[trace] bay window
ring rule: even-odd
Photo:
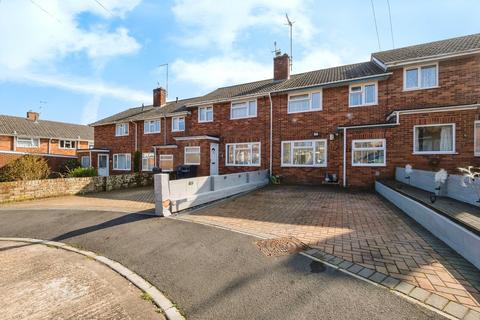
[[[352,166],[386,166],[386,139],[372,139],[370,140],[352,140]]]
[[[187,165],[200,165],[201,154],[200,153],[200,147],[198,146],[195,146],[191,147],[185,147],[184,152],[184,164]]]
[[[282,141],[282,167],[326,167],[327,163],[327,141],[323,139],[321,140],[306,140],[286,141]]]
[[[113,157],[113,169],[116,170],[127,171],[131,170],[131,154],[124,153],[122,154],[114,154]]]
[[[186,131],[185,130],[185,117],[173,117],[172,120],[172,132]]]
[[[155,119],[157,120],[145,120],[144,123],[144,134],[160,133],[161,131],[161,124],[159,119]]]
[[[260,142],[256,142],[252,143],[246,143],[226,144],[226,166],[260,166],[260,153],[261,155],[260,146]]]
[[[251,101],[236,102],[232,102],[231,107],[231,119],[238,119],[256,117],[257,115],[257,101],[255,100],[249,100]]]
[[[414,154],[450,154],[455,152],[455,124],[436,124],[432,125],[420,125],[414,126]]]
[[[412,90],[430,88],[438,86],[438,64],[433,64],[431,65],[417,66],[413,67],[409,67],[404,69],[404,90]]]
[[[366,84],[352,85],[349,88],[349,106],[352,107],[364,106],[377,104],[377,83],[370,83]]]
[[[129,133],[129,124],[127,123],[121,123],[116,125],[116,136],[127,136]]]
[[[213,107],[211,106],[209,107],[199,107],[198,110],[198,122],[212,122],[213,120]]]
[[[288,96],[288,113],[293,113],[313,111],[322,110],[322,92],[310,92],[312,93],[292,94]]]
[[[143,153],[142,156],[142,171],[152,171],[155,165],[155,157],[154,153]]]

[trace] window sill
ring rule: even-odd
[[[404,92],[417,91],[422,90],[437,89],[441,87],[439,86],[435,86],[431,87],[427,87],[423,88],[424,87],[414,88],[410,88],[412,89],[406,88],[404,86],[403,91]]]
[[[378,103],[371,103],[373,104],[369,104],[355,105],[349,105],[349,108],[366,107],[371,106],[378,106]]]
[[[170,132],[176,133],[181,132],[185,132],[185,130],[173,130]]]
[[[184,165],[200,165],[200,163],[184,163]]]
[[[305,113],[316,112],[323,111],[323,107],[322,109],[314,110],[299,111],[295,111],[291,112],[287,110],[287,114],[292,114]]]
[[[413,152],[412,155],[456,155],[459,153],[455,152]]]
[[[242,117],[234,118],[230,118],[230,120],[240,120],[244,119],[257,118],[257,115],[253,116]]]
[[[111,170],[116,171],[131,171],[131,169],[118,169],[114,168]]]
[[[115,137],[125,137],[130,135],[128,134],[124,135],[115,135]]]
[[[215,122],[213,120],[211,121],[198,121],[198,123],[210,123]]]
[[[244,165],[240,164],[226,164],[227,167],[260,167],[260,164],[248,164]]]
[[[144,135],[148,135],[157,134],[161,133],[161,131],[157,131],[159,132],[144,132]]]
[[[288,168],[326,168],[327,166],[326,164],[322,165],[288,165],[282,164],[281,167]]]
[[[352,167],[386,167],[386,164],[352,164]]]

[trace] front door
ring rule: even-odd
[[[218,157],[219,159],[218,153],[219,145],[215,143],[211,143],[210,146],[210,175],[217,175],[219,174],[218,169],[219,171],[218,164]]]
[[[99,154],[98,157],[98,175],[101,176],[108,176],[109,174],[109,155],[107,154]]]

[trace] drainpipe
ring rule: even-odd
[[[345,128],[343,128],[343,187],[346,187],[346,165],[347,161],[346,157],[347,149],[347,129]]]
[[[138,137],[137,128],[137,123],[132,121],[132,122],[135,126],[135,151],[138,151],[137,138],[138,138],[137,135]]]
[[[51,152],[51,143],[52,139],[50,138],[48,141],[48,146],[47,153],[50,154]],[[59,139],[58,141],[60,141]]]
[[[396,124],[399,125],[400,123],[399,114],[400,116],[400,114],[397,110],[396,115]]]
[[[163,116],[164,120],[164,145],[166,145],[167,138],[166,133],[167,129],[166,131],[167,125],[166,121],[166,117],[165,115]]]
[[[273,104],[271,94],[271,92],[269,92],[270,110],[270,124],[269,143],[269,171],[270,175],[273,175],[272,168],[272,162],[273,144],[272,142],[273,138],[273,126],[272,128],[273,122]]]
[[[154,154],[154,161],[155,165],[153,166],[158,167],[157,164],[157,151],[156,146],[153,146]]]

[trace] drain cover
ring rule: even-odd
[[[282,237],[284,238],[270,239],[254,241],[257,247],[264,255],[269,256],[282,256],[290,254],[295,253],[308,249],[308,246],[295,237]]]

